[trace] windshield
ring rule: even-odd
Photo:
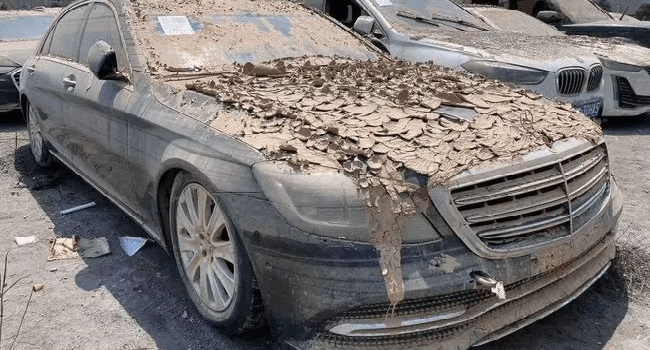
[[[454,3],[450,0],[372,0],[376,6],[383,15],[398,31],[417,32],[436,30],[476,30],[487,29],[486,25],[479,19]],[[448,20],[436,20],[436,18],[443,18]]]
[[[50,26],[54,18],[53,16],[45,15],[40,15],[38,16],[28,16],[4,17],[0,18],[0,41],[39,40]]]
[[[485,19],[486,22],[496,29],[504,31],[518,32],[542,36],[548,35],[555,36],[565,35],[556,29],[520,11],[486,7],[471,7],[467,10]]]
[[[570,19],[572,23],[584,23],[596,21],[608,20],[612,19],[608,14],[595,4],[588,0],[549,0],[558,10]]]
[[[261,0],[256,1],[244,0],[226,1],[207,0],[176,5],[165,2],[163,7],[157,0],[139,0],[130,2],[135,6],[137,21],[143,23],[144,32],[136,29],[134,34],[150,56],[149,60],[170,71],[201,70],[213,71],[235,63],[255,63],[271,61],[277,59],[310,56],[324,56],[330,58],[344,58],[364,60],[374,60],[378,56],[365,43],[336,24],[289,1]]]

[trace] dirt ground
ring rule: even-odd
[[[227,337],[201,319],[190,303],[172,259],[158,246],[150,243],[133,257],[128,257],[120,247],[117,236],[144,236],[144,232],[123,213],[78,177],[60,166],[46,172],[38,169],[31,158],[24,126],[19,116],[0,115],[0,254],[8,251],[7,284],[22,278],[4,297],[5,322],[2,326],[0,349],[17,349],[177,349],[181,350],[216,349],[250,350],[277,349],[278,345],[264,331],[255,337],[239,338]],[[650,297],[628,295],[618,282],[620,275],[610,272],[574,302],[552,315],[508,337],[479,348],[484,350],[547,349],[623,350],[628,349],[650,350]],[[650,117],[610,121],[605,125],[614,173],[626,199],[626,207],[619,228],[627,241],[636,244],[650,235],[647,229],[650,225],[650,172]],[[107,237],[113,252],[101,258],[46,262],[48,243],[55,235],[70,236],[74,234],[84,237]],[[63,216],[58,211],[92,201],[96,201],[97,207]],[[36,244],[18,247],[14,241],[14,236],[38,236]],[[45,284],[43,290],[33,293],[29,302],[30,292],[34,284]],[[22,327],[16,340],[15,336],[22,319]]]

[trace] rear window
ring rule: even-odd
[[[10,17],[0,18],[0,41],[39,40],[50,26],[54,19],[54,16],[45,15],[40,16]]]

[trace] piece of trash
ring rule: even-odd
[[[506,295],[505,290],[503,283],[504,282],[498,281],[495,286],[491,288],[491,292],[495,294],[499,299],[504,300],[506,299]]]
[[[38,240],[36,236],[28,236],[24,237],[14,237],[15,241],[18,246],[22,246],[35,243]]]
[[[75,207],[68,209],[60,211],[60,214],[63,215],[69,214],[74,212],[89,208],[96,206],[96,204],[95,202],[91,202],[86,204]]]
[[[47,271],[51,272],[55,272],[59,269],[56,267],[52,267],[47,269],[49,270]]]
[[[188,316],[188,315],[187,311],[184,311],[182,315],[182,318],[186,319]]]
[[[46,285],[42,284],[35,284],[33,287],[33,291],[36,292],[37,292],[41,291],[44,287]]]
[[[133,237],[125,236],[123,237],[118,237],[120,245],[126,254],[130,257],[134,255],[148,242],[153,240],[147,238],[141,237]]]
[[[110,247],[106,238],[104,237],[95,238],[91,239],[81,238],[75,235],[69,238],[58,237],[51,241],[51,245],[48,254],[47,262],[48,261],[70,259],[75,259],[80,257],[87,258],[94,258],[110,254]]]

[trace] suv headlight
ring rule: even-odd
[[[349,177],[335,172],[327,171],[309,174],[293,171],[288,164],[281,162],[264,162],[253,165],[253,173],[264,194],[278,211],[282,215],[288,220],[290,224],[302,230],[316,235],[358,241],[368,241],[368,217],[366,213],[366,209],[359,196],[357,187]]]
[[[603,66],[611,70],[615,71],[638,72],[643,70],[644,68],[640,66],[633,65],[622,63],[615,61],[601,58],[601,63],[602,61]]]
[[[460,65],[467,71],[485,76],[489,78],[510,82],[523,85],[535,85],[540,83],[545,79],[549,72],[532,68],[511,64],[495,61],[472,60]]]

